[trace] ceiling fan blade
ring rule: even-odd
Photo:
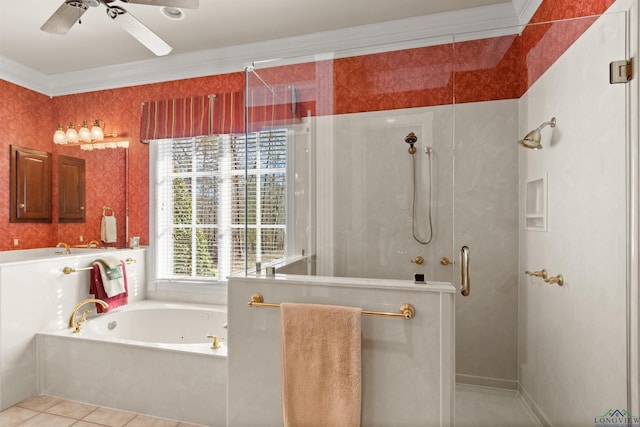
[[[120,0],[127,3],[138,4],[152,5],[156,6],[175,7],[189,9],[197,9],[199,6],[199,0]]]
[[[81,1],[65,1],[41,27],[40,29],[43,31],[54,34],[66,34],[71,27],[77,22],[79,21],[88,8],[87,4],[86,4]]]
[[[133,36],[142,44],[158,56],[163,56],[169,54],[173,48],[128,12],[113,17],[113,19],[121,25],[123,29]]]

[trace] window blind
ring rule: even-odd
[[[245,134],[230,134],[157,141],[158,151],[156,188],[157,210],[156,239],[158,243],[157,260],[159,279],[191,278],[221,280],[232,274],[244,271],[246,257],[248,265],[253,266],[258,260],[264,264],[286,257],[286,226],[287,132],[285,128],[251,133],[245,143]]]

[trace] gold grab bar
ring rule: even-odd
[[[467,296],[470,294],[469,259],[469,250],[468,246],[463,246],[461,249],[461,293],[463,296]]]
[[[362,311],[362,315],[372,316],[389,317],[402,318],[408,320],[414,317],[416,312],[415,307],[411,304],[403,304],[400,308],[401,313],[392,313],[369,311]],[[257,293],[251,297],[251,301],[247,304],[252,307],[257,307],[280,308],[280,304],[268,303],[264,303],[264,299],[262,295]]]
[[[65,274],[69,274],[77,272],[84,271],[92,270],[93,266],[82,268],[75,268],[67,266],[66,265],[63,269],[63,273]],[[126,264],[129,264],[137,262],[136,260],[131,258],[127,258],[125,261]]]

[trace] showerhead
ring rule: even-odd
[[[410,144],[410,148],[408,150],[409,154],[415,154],[416,150],[417,149],[413,146],[417,141],[417,137],[414,132],[410,132],[405,138],[405,142],[409,144]]]
[[[521,140],[519,142],[521,145],[527,148],[537,150],[543,148],[541,141],[541,129],[548,125],[554,128],[556,124],[556,118],[554,117],[549,121],[544,123],[534,130],[530,132]]]

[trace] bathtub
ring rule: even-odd
[[[129,303],[146,300],[146,249],[102,249],[72,248],[69,255],[64,248],[39,248],[23,250],[0,251],[0,411],[38,393],[38,382],[36,336],[38,332],[66,328],[71,311],[78,302],[90,297],[89,290],[90,272],[85,270],[68,274],[64,273],[66,267],[80,270],[91,266],[96,259],[109,254],[123,260],[130,260],[126,267],[129,289]]]
[[[226,422],[227,352],[226,339],[226,306],[217,306],[167,303],[152,301],[141,301],[88,319],[81,333],[73,334],[71,328],[38,334],[38,345],[40,393],[97,405],[210,426],[224,426]],[[220,348],[212,349],[212,341],[206,335],[216,335],[222,340]]]
[[[36,248],[34,249],[15,250],[5,251],[0,251],[0,264],[8,263],[31,262],[35,260],[42,260],[57,257],[63,258],[82,254],[94,254],[115,253],[119,250],[114,249],[100,248],[70,248],[70,254],[67,254],[65,248]]]

